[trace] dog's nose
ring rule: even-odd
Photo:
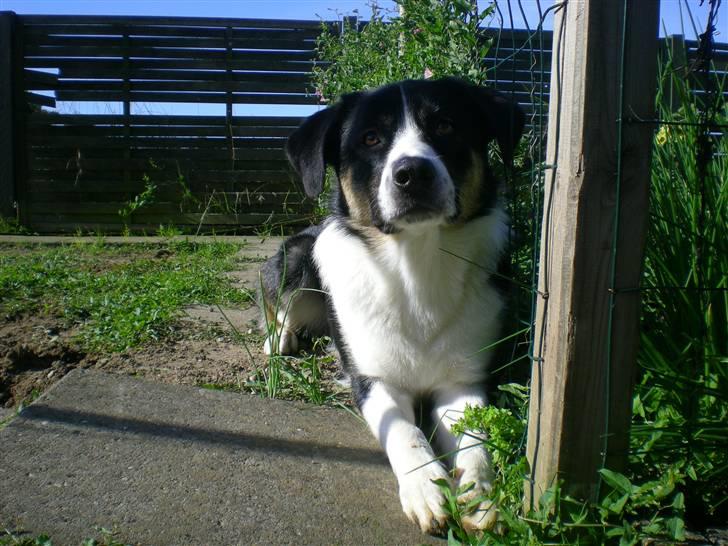
[[[420,157],[403,157],[396,160],[392,165],[393,179],[395,185],[404,188],[410,185],[416,185],[425,182],[431,182],[435,176],[435,170],[432,162],[428,159]]]

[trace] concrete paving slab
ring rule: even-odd
[[[160,545],[305,544],[440,544],[439,540],[422,535],[401,513],[394,480],[384,456],[361,421],[343,410],[165,384],[77,369],[38,399],[0,432],[0,524],[51,536],[55,545],[78,544],[99,526],[119,531],[116,539],[131,543]]]
[[[260,284],[260,275],[259,277],[260,264],[254,263],[248,263],[250,264],[245,264],[238,270],[224,273],[224,276],[231,280],[234,283],[238,285],[254,291],[258,289]]]
[[[264,260],[276,253],[285,238],[283,237],[268,237],[263,239],[249,238],[245,238],[246,246],[241,249],[238,255],[240,258],[252,260]]]

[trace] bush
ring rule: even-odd
[[[714,134],[705,142],[713,146],[707,153],[703,176],[699,165],[702,104],[693,96],[683,75],[676,72],[669,61],[661,68],[662,82],[657,104],[660,119],[689,125],[664,124],[657,131],[653,148],[650,217],[645,264],[641,348],[639,356],[640,375],[634,400],[633,467],[648,479],[661,474],[667,466],[678,464],[687,477],[683,488],[688,520],[694,525],[728,521],[728,238],[728,139]],[[728,125],[728,108],[723,104],[714,121],[720,125]],[[669,92],[679,98],[680,108],[673,112],[669,107]],[[712,76],[717,90],[723,89],[719,76]]]
[[[334,102],[345,93],[376,87],[404,79],[419,79],[433,77],[458,76],[478,84],[485,82],[485,72],[480,62],[490,48],[490,42],[483,38],[480,25],[493,12],[493,5],[479,12],[475,0],[394,0],[402,9],[402,15],[387,21],[383,12],[373,5],[370,21],[359,31],[346,24],[342,35],[332,33],[325,27],[317,42],[318,59],[330,64],[314,66],[313,75],[317,95],[325,102]]]

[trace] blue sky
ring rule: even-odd
[[[21,14],[151,15],[180,16],[329,20],[358,13],[361,18],[368,19],[371,12],[369,5],[370,0],[0,0],[0,10],[11,10]],[[701,6],[701,0],[660,0],[661,14],[661,34],[683,34],[690,39],[695,39],[695,29],[702,33],[708,13],[708,0]],[[182,113],[212,115],[224,115],[224,105],[143,104],[134,106],[135,113]],[[503,26],[520,28],[535,27],[538,21],[538,2],[534,0],[511,0],[514,21],[503,21]],[[236,105],[234,115],[306,115],[312,112],[316,107]],[[76,111],[80,113],[115,113],[120,108],[119,104],[98,103],[82,104],[58,104],[61,111]],[[717,41],[728,42],[728,0],[720,8],[717,25]],[[393,0],[378,0],[378,4],[385,9],[395,7]],[[507,0],[500,0],[501,12],[508,18]],[[541,0],[540,5],[542,10],[552,5],[554,0]],[[549,16],[545,22],[545,28],[553,28]],[[481,7],[487,5],[486,0],[480,0]]]
[[[14,11],[18,13],[55,14],[163,15],[257,18],[307,19],[336,19],[338,14],[353,14],[356,10],[366,20],[370,11],[368,0],[0,0],[0,9]],[[698,28],[704,28],[707,11],[707,0],[700,6],[701,0],[660,0],[662,20],[668,34],[683,34],[692,39],[694,33],[686,11],[686,5],[690,8]],[[537,20],[537,0],[511,0],[514,13],[514,27],[524,27],[518,4],[522,6],[531,25]],[[728,2],[724,2],[719,11],[719,41],[728,41]],[[378,4],[385,8],[394,6],[393,0],[379,0]],[[553,4],[553,0],[541,0],[542,10]],[[508,3],[501,0],[502,7]],[[481,0],[483,7],[487,3]]]

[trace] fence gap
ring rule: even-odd
[[[598,469],[604,466],[619,470],[626,463],[632,387],[638,337],[639,291],[621,292],[639,284],[646,227],[652,126],[627,121],[653,117],[656,80],[658,2],[605,2],[598,0],[565,3],[555,14],[546,163],[556,167],[546,172],[540,260],[539,293],[536,311],[527,456],[532,469],[524,502],[533,507],[545,490],[563,479],[566,492],[587,499],[598,495],[599,480]]]

